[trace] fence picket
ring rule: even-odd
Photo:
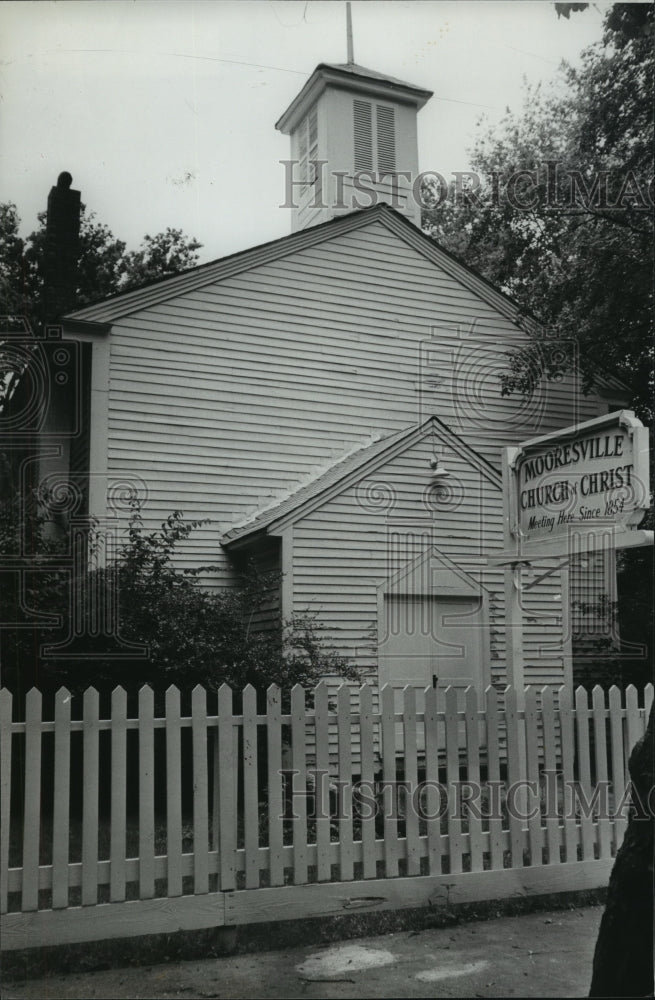
[[[596,787],[600,786],[600,808],[598,820],[598,833],[600,857],[605,858],[611,857],[612,830],[609,815],[609,790],[607,752],[607,734],[605,700],[604,690],[597,684],[593,690],[592,695],[594,734],[595,766],[595,779]]]
[[[368,800],[372,799],[374,791],[374,744],[372,714],[372,685],[364,683],[359,690],[360,726],[360,738],[361,786]],[[362,875],[364,879],[377,877],[377,865],[375,851],[375,816],[373,808],[364,808],[361,818],[361,830],[363,865]]]
[[[4,914],[8,908],[8,898],[7,873],[9,865],[9,854],[11,819],[11,784],[12,752],[12,695],[10,691],[3,689],[0,693],[0,863],[0,912]]]
[[[182,877],[182,836],[181,751],[181,718],[180,693],[177,687],[170,685],[166,692],[165,699],[166,727],[166,788],[167,820],[167,893],[171,898],[182,895],[183,884]]]
[[[281,693],[278,685],[270,685],[267,691],[267,745],[268,767],[268,833],[269,855],[269,879],[271,887],[284,885],[283,836],[282,760],[281,755],[282,740],[281,717]]]
[[[25,789],[23,839],[23,862],[22,911],[38,910],[38,883],[41,785],[41,740],[42,698],[40,692],[33,688],[26,695],[25,736]]]
[[[425,744],[426,766],[426,786],[423,806],[427,820],[428,858],[429,874],[441,874],[442,868],[441,835],[441,796],[439,778],[439,730],[437,688],[431,686],[425,690]]]
[[[208,731],[209,747],[209,755],[212,763],[211,768],[211,779],[209,788],[210,840],[210,850],[220,856],[220,807],[219,784],[219,770],[220,766],[219,755],[218,718]]]
[[[561,686],[558,692],[558,709],[560,725],[560,731],[562,767],[564,834],[565,863],[577,861],[578,829],[574,813],[573,786],[575,772],[574,768],[575,754],[574,729],[574,715],[571,694],[567,686]]]
[[[238,766],[234,753],[234,737],[233,698],[231,688],[226,684],[221,684],[218,695],[219,782],[218,780],[220,834],[219,839],[220,861],[220,888],[225,891],[234,890],[236,886],[235,867],[236,833],[236,803],[234,779],[233,775]]]
[[[546,832],[547,864],[552,865],[560,862],[558,778],[556,765],[557,761],[557,735],[553,691],[552,687],[548,685],[542,688],[541,695],[543,730],[544,764],[546,806]]]
[[[398,876],[398,832],[396,798],[396,743],[395,720],[395,691],[390,685],[385,685],[380,692],[380,725],[382,745],[382,782],[384,853],[384,873],[387,878]]]
[[[418,786],[416,701],[416,688],[410,685],[404,688],[403,699],[403,737],[404,759],[404,793],[406,864],[406,872],[408,876],[420,874],[421,863],[419,837],[418,814],[415,807],[416,801],[415,794]]]
[[[575,706],[577,741],[577,756],[579,787],[587,803],[591,801],[590,735],[589,730],[589,713],[587,692],[581,687],[577,687],[575,694]],[[590,860],[594,858],[595,844],[595,838],[593,826],[593,817],[589,814],[589,810],[583,806],[580,812],[580,825],[582,844],[582,860]]]
[[[83,692],[83,798],[82,845],[82,905],[96,904],[98,900],[98,842],[99,820],[98,810],[99,804],[99,694],[93,687]]]
[[[257,695],[254,687],[249,684],[243,690],[243,721],[244,813],[245,883],[247,889],[260,887],[259,856],[258,758],[257,707]]]
[[[315,753],[316,775],[315,787],[317,862],[317,881],[327,881],[331,880],[330,833],[331,821],[330,817],[329,774],[329,692],[327,684],[322,680],[315,690]]]
[[[521,743],[519,729],[521,722],[518,715],[517,698],[517,692],[512,688],[507,688],[505,696],[505,710],[508,768],[508,787],[513,787],[513,795],[508,800],[511,864],[511,868],[521,868],[524,864],[523,848],[524,842],[523,829],[524,819],[517,813],[522,810],[523,803],[521,793],[517,794],[517,783],[523,780],[525,762],[521,760]]]
[[[478,814],[480,809],[480,731],[478,713],[478,698],[477,691],[473,686],[469,686],[465,693],[465,715],[467,762],[467,780],[470,784],[470,788],[478,793],[471,801],[471,807],[467,809],[468,819],[470,851],[470,871],[475,872],[483,870],[483,847],[481,818]]]
[[[291,696],[292,772],[291,776],[293,849],[293,865],[294,885],[307,883],[308,873],[307,848],[307,805],[306,794],[307,784],[306,761],[306,727],[305,690],[297,683],[292,689]]]
[[[194,895],[206,894],[209,890],[208,870],[209,834],[207,730],[207,701],[205,689],[198,684],[192,690],[192,745],[193,767],[193,846],[194,868]]]
[[[339,877],[341,881],[351,881],[354,877],[353,840],[352,754],[351,741],[351,693],[348,685],[344,682],[339,688],[337,695],[338,733],[338,760],[340,788],[339,803]]]
[[[458,689],[451,685],[445,690],[445,702],[447,773],[448,793],[454,804],[457,800],[455,792],[459,786],[459,731],[458,708]],[[463,869],[462,848],[462,822],[457,808],[450,808],[448,812],[448,846],[450,865],[449,874],[461,873]]]
[[[499,870],[504,868],[504,842],[500,809],[500,755],[499,751],[500,723],[500,710],[498,700],[498,691],[491,685],[486,691],[487,772],[487,782],[490,797],[489,806],[489,823],[490,865],[492,870]]]
[[[138,734],[139,746],[139,896],[142,900],[155,898],[155,862],[154,769],[154,692],[149,686],[143,686],[138,694],[139,714]]]
[[[526,755],[526,773],[528,784],[527,788],[530,793],[536,788],[536,795],[532,795],[532,802],[528,801],[528,831],[530,858],[530,865],[541,865],[543,861],[543,838],[541,824],[539,786],[539,714],[537,704],[537,691],[535,687],[531,687],[526,690],[525,703]]]
[[[66,688],[60,688],[55,695],[54,773],[53,830],[52,865],[52,909],[61,909],[68,906],[69,898],[69,842],[70,780],[70,742],[71,694]]]
[[[112,692],[111,701],[111,793],[110,840],[110,902],[120,902],[126,900],[126,806],[127,742],[127,693],[122,687],[118,687]]]
[[[620,847],[627,825],[627,809],[623,801],[625,796],[626,782],[623,731],[623,714],[621,692],[617,685],[612,685],[609,692],[610,735],[611,747],[612,775],[612,787],[615,816],[613,823],[613,835],[614,853]],[[620,814],[615,814],[620,805]]]

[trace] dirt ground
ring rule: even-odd
[[[591,906],[578,909],[543,911],[520,916],[470,922],[452,927],[392,933],[379,936],[346,940],[323,947],[309,946],[222,958],[107,970],[7,983],[1,994],[4,1000],[40,1000],[102,998],[184,998],[235,998],[369,998],[460,997],[583,997],[588,994],[594,946],[603,907]]]

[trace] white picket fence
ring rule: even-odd
[[[425,690],[424,711],[416,712],[416,689],[406,688],[400,713],[391,687],[381,690],[375,709],[370,685],[356,692],[344,684],[331,703],[327,685],[320,684],[310,698],[297,686],[284,707],[279,689],[271,686],[259,710],[255,689],[245,688],[234,711],[232,690],[221,687],[215,714],[208,714],[206,692],[198,686],[192,693],[190,714],[182,715],[179,690],[169,688],[161,716],[155,713],[153,691],[141,689],[136,717],[128,717],[126,693],[114,690],[109,717],[101,718],[98,692],[86,690],[79,719],[68,691],[56,694],[53,718],[42,718],[42,695],[34,689],[26,697],[24,721],[13,721],[11,693],[0,691],[1,770],[0,835],[2,947],[10,949],[273,920],[497,898],[604,886],[626,825],[627,775],[628,751],[643,734],[654,691],[649,684],[640,702],[635,688],[594,692],[528,688],[522,701],[513,690]],[[514,785],[516,803],[535,807],[526,819],[509,806]]]

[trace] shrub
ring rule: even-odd
[[[34,684],[49,691],[63,684],[76,693],[91,685],[105,692],[120,684],[131,692],[147,682],[160,691],[173,684],[187,691],[199,683],[213,692],[225,682],[238,689],[251,682],[260,692],[273,682],[287,692],[294,683],[313,686],[327,673],[355,679],[355,669],[323,641],[322,628],[313,616],[295,616],[270,631],[258,631],[252,623],[281,579],[278,573],[260,574],[250,565],[237,587],[216,592],[204,589],[199,578],[214,567],[180,568],[175,562],[176,547],[203,522],[185,521],[180,511],[173,512],[157,531],[146,531],[138,502],[134,501],[125,540],[115,558],[103,567],[98,564],[103,539],[92,531],[88,533],[89,567],[71,579],[61,569],[51,568],[63,546],[49,535],[40,499],[33,496],[22,506],[13,497],[1,506],[0,539],[4,553],[13,554],[30,541],[22,595],[15,582],[2,619],[16,623],[2,635],[3,683],[19,694]],[[51,621],[35,625],[33,615],[46,612]],[[59,617],[59,624],[52,624],[52,615]]]

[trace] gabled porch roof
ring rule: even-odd
[[[492,483],[500,489],[502,480],[501,473],[437,417],[433,416],[419,425],[414,425],[350,452],[287,496],[269,505],[242,523],[225,532],[221,540],[222,545],[227,548],[256,534],[262,533],[277,534],[285,527],[301,518],[376,470],[417,442],[430,435],[434,434],[451,449],[462,455]]]

